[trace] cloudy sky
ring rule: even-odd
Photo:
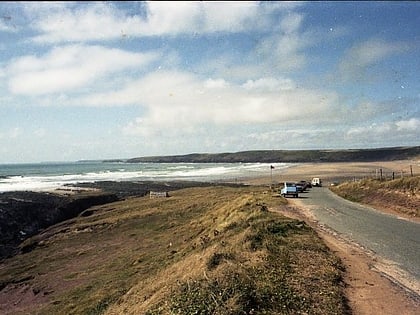
[[[0,163],[122,158],[156,155],[232,152],[261,149],[326,149],[369,148],[420,145],[420,2],[200,2],[0,2]]]

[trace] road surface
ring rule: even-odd
[[[356,243],[372,252],[384,261],[388,261],[398,269],[411,278],[416,284],[420,283],[420,224],[413,222],[391,215],[380,212],[372,208],[364,206],[351,202],[339,197],[331,192],[328,188],[322,187],[313,187],[310,191],[300,194],[298,202],[302,204],[310,210],[315,219],[318,223],[335,231],[343,237]]]

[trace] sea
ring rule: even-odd
[[[291,166],[291,163],[274,163],[270,164],[264,163],[137,163],[90,161],[79,161],[75,162],[59,162],[16,164],[0,164],[0,192],[17,191],[48,191],[65,187],[67,185],[76,185],[80,183],[85,183],[103,181],[176,181],[180,180],[189,181],[202,181],[206,182],[233,181],[248,178],[266,176],[273,176],[273,173]]]

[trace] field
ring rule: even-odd
[[[269,210],[275,207],[287,207],[285,200],[275,195],[264,186],[244,187],[201,187],[184,189],[172,192],[168,198],[130,198],[124,201],[94,207],[76,218],[61,223],[26,241],[25,247],[33,243],[34,249],[26,254],[18,255],[3,262],[0,271],[0,313],[6,314],[238,314],[346,314],[348,310],[342,278],[344,267],[313,230],[302,221],[288,218]]]

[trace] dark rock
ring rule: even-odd
[[[93,206],[111,202],[119,200],[117,196],[109,193],[102,193],[89,195],[77,194],[74,196],[66,196],[48,193],[28,192],[6,192],[0,194],[0,260],[12,256],[18,252],[18,245],[26,239],[38,233],[42,230],[57,223],[74,217],[80,214],[84,210]],[[32,250],[34,245],[21,248],[25,252]]]

